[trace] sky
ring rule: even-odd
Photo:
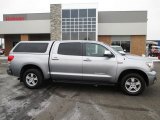
[[[26,13],[39,13],[50,12],[50,4],[62,4],[81,3],[97,3],[98,5],[98,11],[136,11],[147,10],[148,12],[147,31],[147,40],[160,40],[160,0],[0,0],[0,21],[4,20],[3,19],[3,14],[7,14]]]

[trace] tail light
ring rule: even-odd
[[[11,62],[14,58],[14,56],[13,55],[9,55],[8,58],[8,62]]]

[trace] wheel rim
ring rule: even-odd
[[[141,83],[139,79],[133,77],[128,79],[127,79],[125,83],[125,86],[126,90],[132,93],[134,93],[140,90],[141,86]]]
[[[30,86],[35,86],[38,82],[38,78],[34,73],[30,73],[26,75],[26,83]]]

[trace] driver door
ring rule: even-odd
[[[108,57],[104,56],[105,51],[108,51],[108,49],[104,46],[100,44],[96,43],[84,43],[83,46],[83,80],[97,81],[101,81],[112,82],[115,80],[117,65],[116,57],[113,54],[113,57]]]

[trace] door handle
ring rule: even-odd
[[[52,60],[59,60],[58,57],[53,57]]]
[[[89,62],[92,61],[88,58],[84,59],[83,61]]]

